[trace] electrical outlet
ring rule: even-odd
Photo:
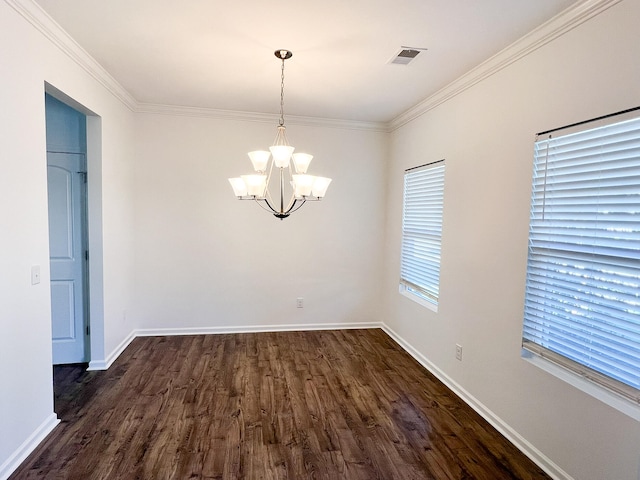
[[[458,361],[462,361],[462,346],[458,344],[456,344],[456,358]]]
[[[303,297],[298,297],[296,300],[296,304],[297,308],[303,308],[304,306],[304,301]]]

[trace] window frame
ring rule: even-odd
[[[444,191],[445,159],[406,169],[403,178],[403,198],[399,293],[413,301],[437,313],[440,294],[440,278],[444,205]]]
[[[640,389],[608,375],[604,372],[590,367],[557,351],[552,350],[541,344],[546,341],[533,341],[524,333],[528,325],[527,312],[531,299],[530,285],[536,283],[531,278],[532,264],[532,256],[539,255],[542,248],[532,246],[536,239],[533,232],[534,222],[538,221],[537,228],[542,224],[550,229],[551,219],[548,223],[540,222],[540,213],[535,219],[534,204],[540,197],[539,189],[536,198],[536,168],[542,161],[534,153],[534,168],[529,237],[529,253],[527,263],[527,272],[523,329],[522,357],[534,364],[636,419],[640,419]],[[550,141],[548,137],[559,132],[555,138],[556,142],[573,135],[592,135],[591,139],[600,146],[605,143],[605,129],[615,129],[628,122],[640,122],[640,107],[537,134],[536,144]],[[596,259],[605,255],[598,248],[600,241],[596,232],[591,238],[592,242],[581,244],[580,248],[587,246],[592,248],[591,256]],[[579,312],[584,319],[584,329],[590,332],[596,328],[597,321],[589,308],[586,315],[583,311]],[[544,172],[545,177],[541,181],[544,192],[552,188],[554,179],[547,178],[547,166],[545,163]],[[586,274],[581,280],[588,289],[595,290],[601,280],[586,279]],[[582,154],[576,154],[571,158],[579,167],[583,165]],[[637,176],[637,171],[633,170],[627,175],[607,177],[617,179]],[[617,156],[609,160],[597,160],[600,165],[609,166],[608,161],[614,162],[620,160]],[[640,148],[640,133],[632,138],[635,143]],[[637,228],[637,220],[631,220],[632,232]],[[603,179],[593,183],[605,189]],[[632,270],[637,273],[635,278],[640,278],[640,266]],[[614,295],[608,302],[623,302]],[[567,227],[565,232],[574,233],[578,231],[577,227],[573,230]],[[568,256],[576,253],[578,249],[567,250]],[[634,316],[635,308],[632,308],[626,315]],[[634,196],[629,204],[635,206],[637,201]],[[640,331],[631,331],[631,336],[635,337]],[[640,348],[640,340],[637,339],[635,348]],[[568,338],[568,334],[563,333],[564,337],[559,336],[556,338]],[[561,257],[569,264],[568,257]],[[618,323],[626,321],[615,318]],[[595,212],[594,216],[603,215]],[[543,134],[547,137],[539,139]],[[584,351],[590,350],[584,346]]]

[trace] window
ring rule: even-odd
[[[438,305],[443,207],[444,177],[445,164],[442,160],[437,162],[407,170],[404,177],[404,196],[403,209],[400,292],[435,311]]]
[[[541,134],[535,144],[534,167],[523,335],[523,348],[551,361],[640,404],[640,118],[638,109],[633,111],[635,118],[615,116],[606,118],[605,125],[583,124],[557,136]]]

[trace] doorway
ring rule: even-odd
[[[45,100],[47,152],[47,169],[51,287],[51,307],[53,364],[86,363],[89,357],[88,261],[87,222],[87,153],[86,116],[66,104],[47,94]]]

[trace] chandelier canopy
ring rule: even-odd
[[[292,57],[292,52],[285,50],[276,50],[274,54],[281,62],[280,116],[275,139],[273,144],[268,150],[253,151],[248,154],[256,173],[228,179],[237,198],[241,200],[253,200],[276,217],[282,220],[297,210],[308,201],[318,201],[323,198],[332,179],[306,174],[313,156],[306,153],[294,153],[295,148],[288,143],[286,136],[286,128],[284,124],[284,65],[286,60]],[[272,195],[270,188],[272,184],[277,191]],[[295,174],[292,170],[292,161]]]

